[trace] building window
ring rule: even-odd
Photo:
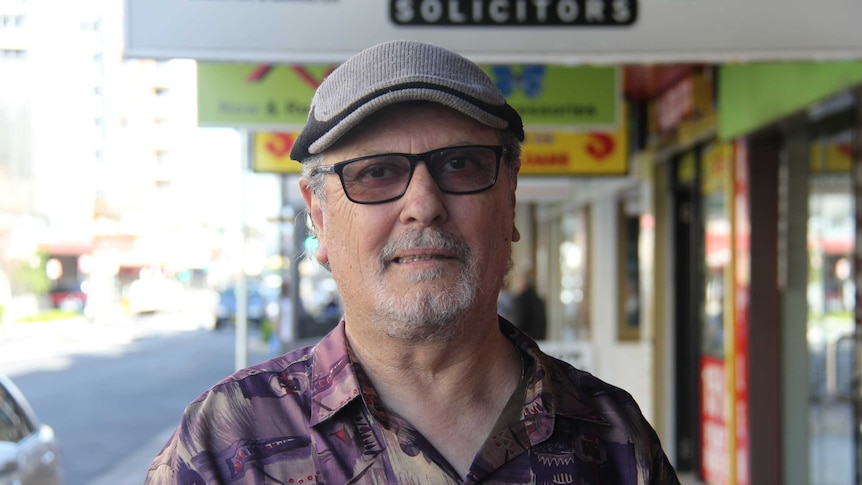
[[[27,51],[20,49],[0,49],[0,60],[16,60],[25,59],[27,56]]]
[[[24,27],[26,19],[26,16],[22,15],[0,15],[0,28],[6,28],[10,29],[17,28],[19,29]]]
[[[83,31],[96,31],[96,32],[100,31],[101,25],[101,20],[96,20],[90,21],[84,21],[80,23],[80,29]]]

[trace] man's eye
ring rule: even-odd
[[[390,168],[382,166],[373,166],[364,170],[361,175],[364,178],[380,178],[385,177],[392,172]]]
[[[447,166],[452,169],[461,169],[467,166],[469,162],[463,158],[454,158],[447,161]]]
[[[380,181],[382,180],[401,177],[407,171],[409,171],[409,166],[405,167],[403,163],[379,162],[365,165],[358,170],[353,178],[357,181],[362,182]]]
[[[446,160],[443,169],[447,171],[458,171],[475,168],[478,164],[477,160],[473,157],[462,155],[454,156]]]

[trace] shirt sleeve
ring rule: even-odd
[[[199,481],[192,480],[184,481],[180,481],[178,472],[181,467],[188,471],[187,465],[181,461],[178,455],[179,439],[178,440],[179,429],[172,434],[172,435],[161,451],[156,457],[150,466],[144,481],[144,485],[166,485],[173,484],[198,485],[196,484],[204,485],[203,480]]]

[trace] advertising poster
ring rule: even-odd
[[[302,165],[289,157],[289,153],[299,132],[257,132],[252,135],[252,168],[254,172],[267,173],[300,174]]]
[[[728,352],[732,352],[732,342],[728,342],[727,320],[732,318],[732,248],[731,209],[728,191],[732,186],[732,145],[712,144],[702,152],[703,179],[702,183],[703,217],[705,226],[704,243],[704,306],[701,351],[701,473],[708,485],[731,485],[733,465],[732,456],[732,438],[730,432],[733,427],[732,414],[730,408],[731,396],[728,386],[729,379],[732,375],[732,365],[728,366],[727,360]]]
[[[749,165],[747,147],[744,140],[735,141],[734,171],[734,264],[735,302],[734,334],[735,346],[734,359],[735,419],[736,485],[750,485],[749,391],[748,376],[749,347],[748,336],[750,289],[750,238],[751,240]]]
[[[728,426],[726,408],[727,399],[725,369],[724,359],[711,356],[702,356],[700,367],[701,401],[701,473],[706,483],[710,485],[728,485],[730,472],[730,455]]]
[[[338,64],[278,65],[243,63],[216,63],[198,62],[197,70],[198,125],[203,126],[224,126],[257,129],[299,130],[305,123],[315,89]],[[619,68],[615,66],[492,65],[481,66],[512,105],[521,114],[527,131],[584,132],[598,131],[607,132],[622,129],[621,76]]]

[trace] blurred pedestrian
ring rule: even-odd
[[[524,271],[519,280],[519,292],[516,296],[513,303],[515,311],[515,318],[519,327],[535,340],[544,340],[546,336],[547,323],[545,302],[538,293],[536,287],[534,270],[530,269]]]

